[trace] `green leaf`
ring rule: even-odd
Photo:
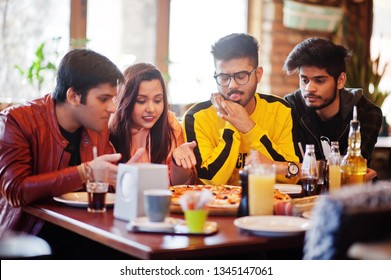
[[[356,49],[356,53],[352,57],[350,61],[347,66],[347,81],[346,86],[356,88],[362,88],[365,96],[375,104],[380,107],[387,96],[390,92],[379,92],[379,85],[386,70],[388,66],[388,62],[383,69],[380,69],[380,54],[373,60],[365,58],[364,51],[364,41],[357,31],[356,36],[356,40],[357,44]],[[369,91],[372,84],[374,90],[372,94]]]
[[[31,63],[27,70],[23,70],[20,66],[16,65],[15,66],[19,73],[27,79],[28,83],[34,86],[36,85],[40,91],[42,85],[44,81],[44,77],[42,73],[44,71],[51,71],[55,74],[57,68],[54,63],[45,61],[45,42],[42,42],[35,51],[35,55],[34,59]],[[62,38],[60,37],[52,39],[55,41],[58,41]],[[58,52],[54,53],[58,56]]]

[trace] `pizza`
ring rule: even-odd
[[[274,189],[274,202],[277,203],[275,202],[286,201],[290,201],[291,199],[291,198],[288,194],[284,193],[277,189]]]
[[[237,186],[223,185],[178,185],[176,186],[170,186],[169,188],[172,192],[171,202],[174,204],[178,204],[179,197],[186,192],[191,191],[200,191],[203,189],[207,189],[211,191],[213,195],[213,200],[208,204],[212,205],[216,205],[227,206],[232,205],[236,206],[239,204],[241,197],[241,187]]]
[[[200,191],[203,189],[207,189],[211,191],[213,195],[213,199],[208,206],[211,207],[238,207],[241,197],[241,186],[221,185],[178,185],[176,186],[170,186],[169,188],[172,192],[171,203],[178,205],[180,196],[189,191]],[[290,196],[275,189],[274,192],[274,201],[285,201],[290,200]]]

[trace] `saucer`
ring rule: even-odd
[[[157,232],[168,231],[173,231],[175,222],[174,221],[175,219],[169,217],[165,218],[164,222],[151,222],[148,217],[144,216],[145,217],[139,217],[132,221],[131,224],[133,227],[137,227],[139,229],[137,230],[153,232],[155,231]]]
[[[151,233],[158,233],[180,235],[203,235],[205,236],[212,235],[218,232],[218,226],[216,222],[206,221],[205,226],[203,231],[199,232],[190,232],[185,220],[167,217],[164,222],[150,222],[148,217],[139,217],[132,221],[127,224],[127,230],[132,232]]]

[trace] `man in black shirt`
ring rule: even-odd
[[[317,159],[327,159],[327,142],[338,141],[341,155],[346,154],[348,145],[349,123],[353,116],[353,107],[356,106],[361,127],[361,150],[363,157],[367,159],[369,167],[372,152],[377,141],[378,134],[382,123],[382,111],[364,96],[362,89],[348,89],[344,87],[347,79],[346,70],[346,60],[351,56],[350,51],[343,46],[334,44],[331,40],[316,38],[309,38],[298,44],[291,52],[285,61],[284,68],[288,74],[299,71],[300,88],[284,97],[292,106],[293,130],[296,152],[302,162],[300,147],[305,148],[305,144],[314,144]]]

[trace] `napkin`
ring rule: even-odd
[[[183,211],[192,210],[205,209],[213,197],[212,191],[204,189],[203,190],[195,192],[196,191],[190,191],[183,194],[179,199],[179,203]]]

